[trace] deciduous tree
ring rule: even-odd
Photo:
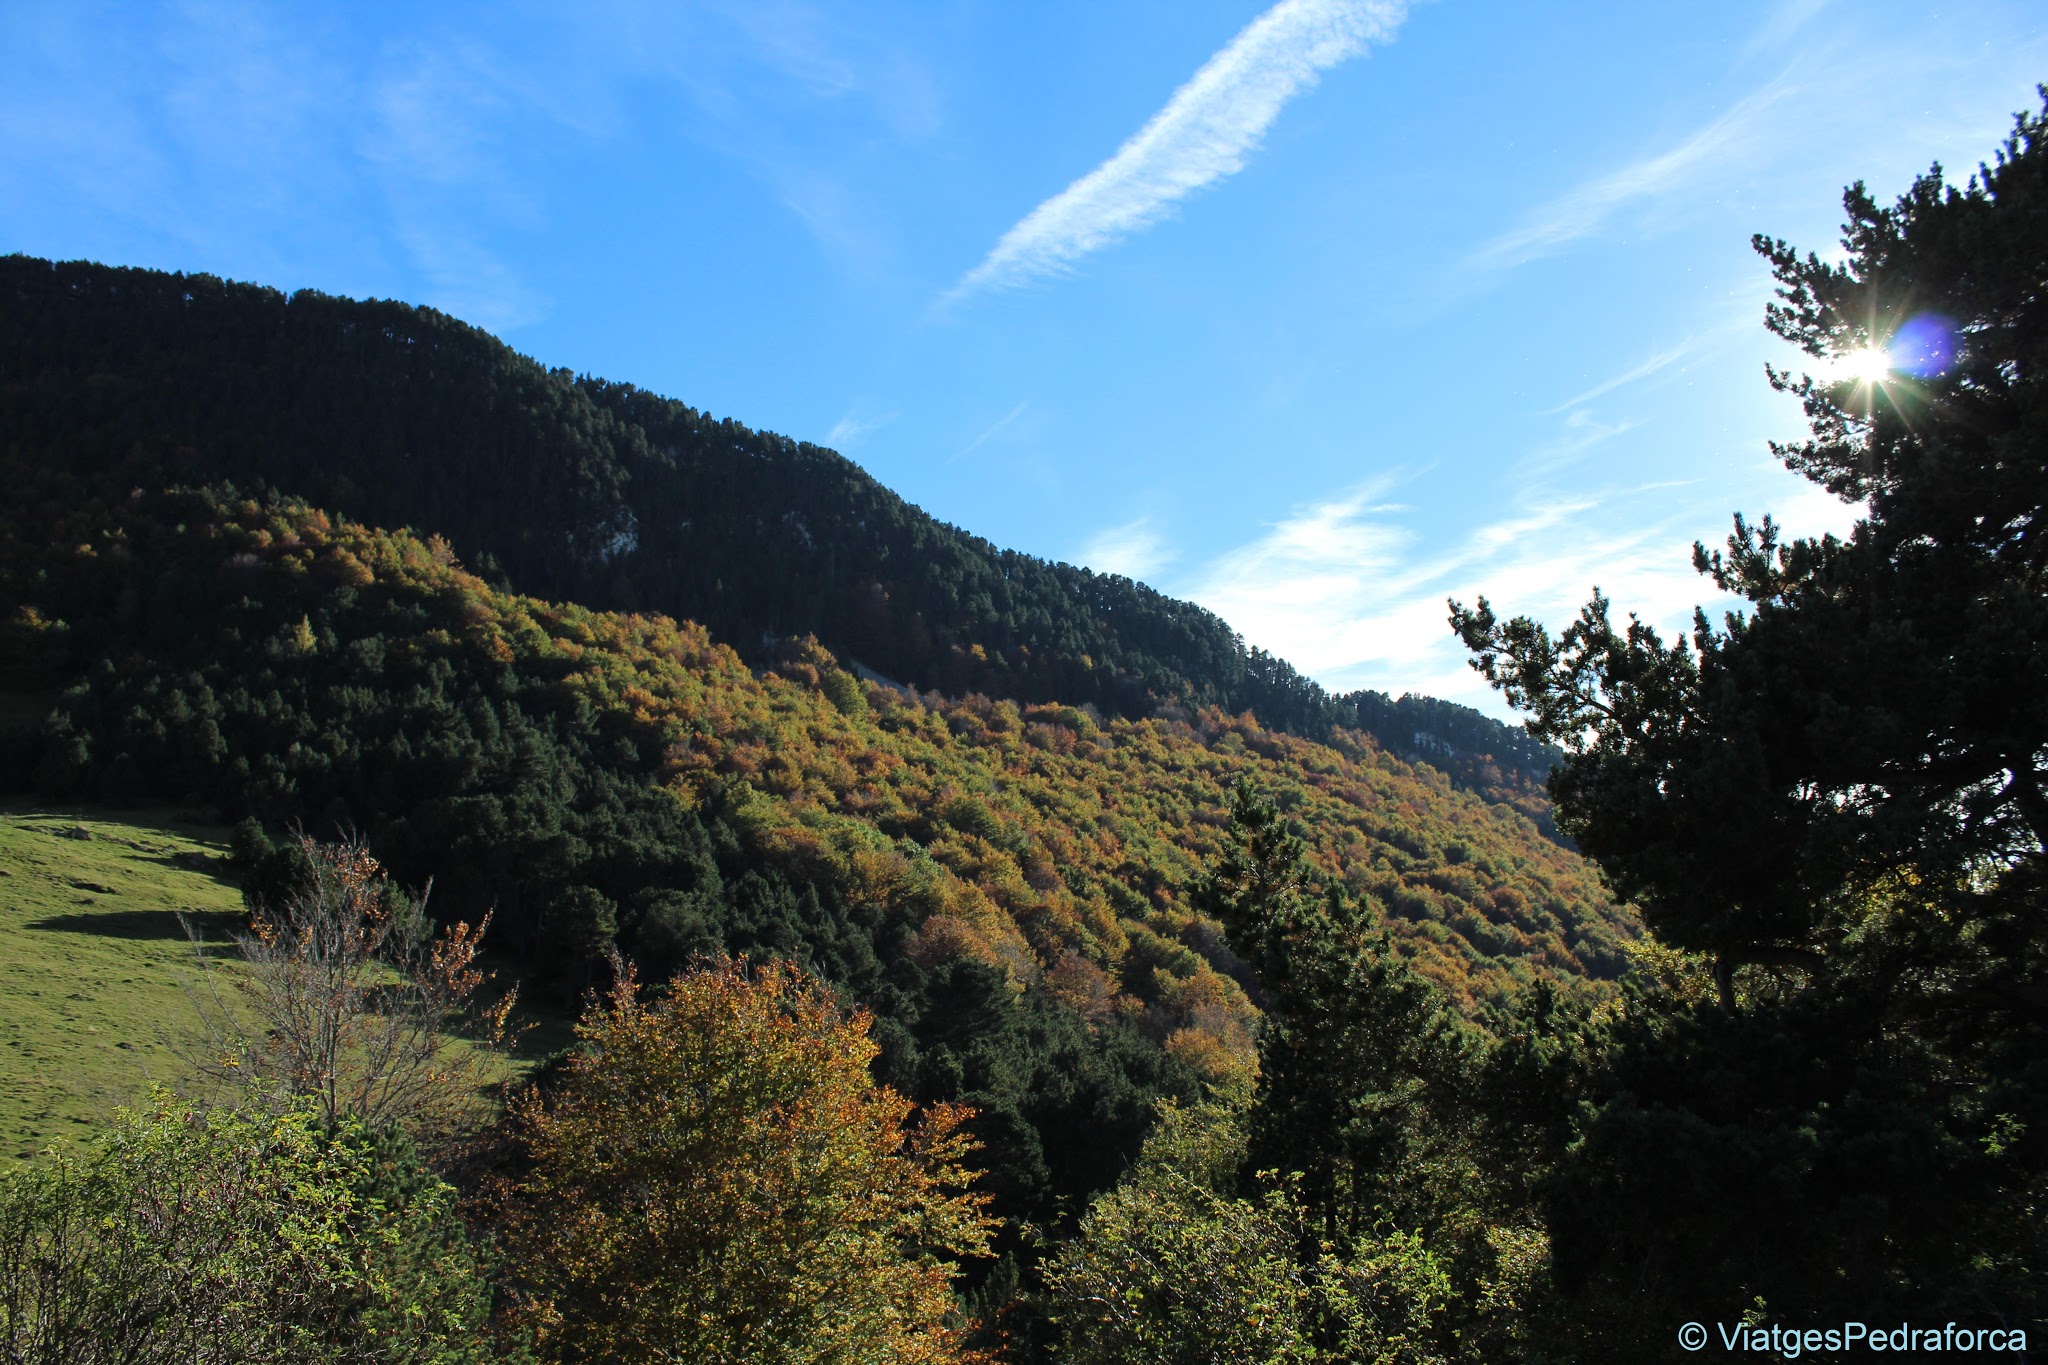
[[[949,1284],[955,1259],[981,1254],[989,1234],[981,1196],[970,1192],[965,1108],[936,1104],[913,1120],[911,1103],[870,1079],[869,1015],[848,1009],[792,966],[724,962],[679,976],[650,1003],[640,1000],[630,971],[577,1028],[581,1044],[552,1083],[515,1106],[531,1170],[509,1195],[507,1226],[520,1312],[546,1350],[583,1362],[936,1362],[962,1359]]]
[[[310,1106],[200,1110],[161,1091],[147,1110],[123,1117],[81,1157],[54,1151],[0,1179],[0,1358],[17,1365],[253,1365],[257,1363],[460,1365],[495,1360],[489,1328],[490,1293],[479,1258],[452,1213],[453,1191],[419,1167],[403,1143],[374,1137],[358,1124],[324,1125]]]
[[[486,1002],[488,975],[477,963],[489,916],[474,928],[463,922],[435,935],[423,907],[390,881],[358,837],[328,845],[301,833],[296,843],[304,878],[290,893],[255,910],[250,931],[236,937],[244,968],[224,983],[222,971],[204,957],[199,1009],[208,1034],[207,1052],[194,1058],[202,1073],[231,1085],[275,1086],[311,1101],[329,1124],[352,1118],[374,1128],[395,1124],[422,1134],[442,1134],[477,1117],[484,1088],[501,1077],[516,990]]]

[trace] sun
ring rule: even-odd
[[[1867,384],[1881,384],[1889,378],[1892,368],[1890,356],[1883,350],[1865,347],[1851,351],[1836,358],[1832,366],[1837,377]]]

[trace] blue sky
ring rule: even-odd
[[[1841,528],[1851,513],[1775,466],[1764,442],[1800,433],[1797,409],[1764,386],[1762,364],[1786,355],[1760,328],[1770,281],[1747,243],[1756,230],[1828,252],[1850,179],[1892,196],[1933,160],[1967,175],[2048,77],[2048,28],[2038,4],[1796,0],[1664,4],[1347,0],[664,4],[126,5],[14,3],[0,13],[0,250],[214,273],[279,286],[431,303],[492,330],[542,362],[634,382],[745,423],[836,447],[929,512],[1006,546],[1131,574],[1205,605],[1328,684],[1447,695],[1498,711],[1444,628],[1444,598],[1477,596],[1561,623],[1595,585],[1657,622],[1681,622],[1703,595],[1687,547],[1724,536],[1730,511],[1773,512],[1797,531]]]

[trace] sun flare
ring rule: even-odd
[[[1873,348],[1859,348],[1836,358],[1832,367],[1838,379],[1846,379],[1867,384],[1879,384],[1889,378],[1892,368],[1891,359],[1886,351]]]

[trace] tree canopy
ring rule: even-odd
[[[204,1110],[160,1090],[146,1109],[121,1116],[82,1158],[56,1152],[0,1180],[0,1358],[29,1365],[244,1365],[250,1363],[473,1365],[503,1359],[489,1328],[491,1295],[482,1259],[454,1215],[454,1191],[423,1168],[406,1140],[355,1123],[324,1124],[309,1105]]]

